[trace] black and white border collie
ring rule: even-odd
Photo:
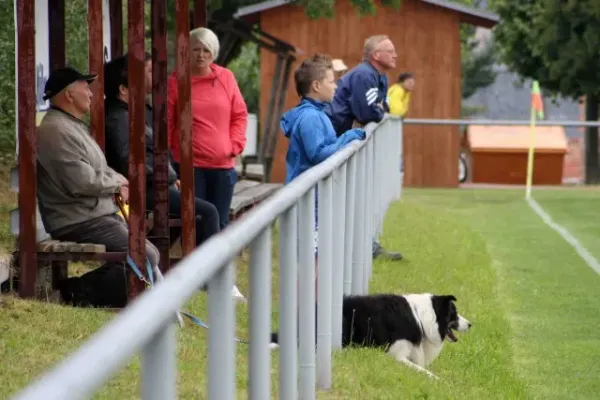
[[[398,361],[427,374],[430,378],[438,378],[425,368],[440,354],[445,340],[453,342],[458,341],[453,331],[467,331],[471,326],[470,322],[458,314],[455,304],[456,298],[452,295],[436,295],[426,293],[404,295],[380,294],[344,297],[343,306],[342,346],[370,347],[383,349]],[[272,334],[272,347],[276,346],[277,334]]]

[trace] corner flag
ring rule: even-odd
[[[534,80],[532,84],[531,100],[530,144],[529,148],[527,164],[526,187],[526,198],[530,198],[532,185],[534,160],[535,136],[536,114],[538,119],[543,119],[544,117],[543,105],[540,87],[538,81]]]
[[[540,88],[538,81],[534,81],[532,85],[531,100],[531,107],[537,114],[538,119],[544,119],[544,114],[542,98]]]

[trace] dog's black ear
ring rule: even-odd
[[[446,296],[442,296],[445,298],[449,301],[457,301],[456,297],[453,295],[448,295]]]

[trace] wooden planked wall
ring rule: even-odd
[[[261,29],[305,51],[305,57],[316,52],[328,53],[335,58],[342,58],[350,68],[361,61],[363,43],[368,36],[376,34],[389,34],[398,52],[397,69],[387,74],[391,84],[401,72],[409,70],[415,74],[417,83],[407,118],[460,118],[460,66],[459,15],[452,11],[414,0],[404,0],[400,11],[378,6],[376,16],[360,17],[347,0],[336,1],[335,17],[331,19],[308,20],[302,8],[294,5],[286,5],[262,12],[260,18]],[[404,134],[405,182],[406,186],[443,187],[458,187],[458,176],[459,130],[455,127],[405,126]],[[269,94],[275,63],[275,56],[267,50],[261,50],[261,121],[265,121]],[[271,182],[283,182],[285,178],[285,156],[287,149],[287,139],[280,133],[277,138],[277,144]],[[293,80],[291,75],[286,106],[286,110],[296,105],[299,99],[294,89]]]

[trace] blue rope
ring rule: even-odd
[[[147,258],[146,261],[146,268],[149,279],[149,281],[144,277],[138,267],[129,255],[127,257],[127,263],[131,268],[139,279],[147,284],[147,285],[152,286],[154,285],[154,276],[152,267]],[[179,312],[188,318],[191,322],[200,327],[208,330],[209,326],[201,320],[195,316],[187,312],[181,311]],[[233,339],[240,343],[248,344],[250,342],[236,338]]]

